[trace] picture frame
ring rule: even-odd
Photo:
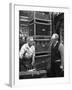
[[[9,46],[10,50],[10,56],[9,69],[10,67],[9,72],[9,83],[11,87],[18,86],[26,86],[30,85],[28,86],[32,85],[30,86],[34,85],[32,86],[37,85],[45,85],[52,84],[63,83],[61,84],[65,83],[69,83],[70,79],[69,73],[70,75],[69,69],[70,71],[69,64],[69,46],[68,41],[69,43],[69,37],[68,39],[69,35],[69,32],[68,34],[69,30],[69,8],[65,7],[52,7],[44,6],[28,5],[24,5],[21,3],[17,4],[19,3],[15,4],[16,3],[10,3],[9,8],[9,21],[10,19],[9,24],[9,32],[10,30],[9,34],[10,40],[9,39],[10,48]],[[64,77],[54,78],[46,78],[38,79],[40,78],[36,79],[31,79],[23,80],[25,79],[21,80],[19,78],[19,11],[22,10],[27,11],[25,10],[32,11],[39,11],[54,12],[63,12],[64,14]]]

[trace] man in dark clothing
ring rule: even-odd
[[[64,76],[64,48],[62,43],[58,41],[59,38],[58,34],[56,34],[56,33],[52,35],[51,42],[51,76],[54,77],[59,77]]]

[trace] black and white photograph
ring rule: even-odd
[[[0,32],[0,37],[1,41],[0,46],[0,62],[0,90],[4,89],[10,90],[10,88],[16,89],[27,90],[49,90],[47,89],[54,90],[59,90],[57,89],[64,90],[72,90],[72,32],[71,34],[72,30],[72,0],[1,0],[0,5],[1,12],[0,17]]]
[[[69,82],[70,79],[69,75],[70,71],[69,64],[69,37],[69,10],[68,8],[58,7],[40,6],[31,5],[15,4],[14,3],[10,5],[10,24],[11,22],[10,29],[10,49],[11,47],[10,54],[10,74],[9,72],[10,79],[9,84],[10,82],[11,87],[14,86],[30,86],[39,85],[43,85],[65,83]]]
[[[19,18],[18,16],[19,20],[19,78],[20,80],[24,79],[28,79],[43,78],[59,78],[64,77],[64,12],[57,12],[53,11],[55,12],[47,11],[40,11],[24,10],[19,10]]]

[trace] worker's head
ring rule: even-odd
[[[34,44],[34,40],[33,37],[29,37],[28,36],[27,41],[30,47],[31,46]]]
[[[51,41],[53,45],[56,41],[58,41],[59,37],[59,35],[55,33],[54,33],[51,38]]]

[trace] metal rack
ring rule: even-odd
[[[33,18],[29,21],[29,27],[33,27],[33,29],[34,31],[32,31],[33,32],[33,35],[30,35],[30,36],[33,36],[36,41],[42,41],[43,40],[44,41],[45,40],[46,41],[47,40],[47,41],[50,40],[50,38],[44,39],[44,38],[43,39],[39,39],[38,37],[50,37],[52,33],[52,20],[51,20],[51,12],[49,13],[50,18],[47,20],[47,19],[38,18],[38,16],[36,17],[36,14],[37,12],[36,11],[34,11],[34,15]],[[48,32],[51,33],[49,35],[37,35],[37,25],[42,26],[45,25],[45,27],[49,26],[48,28],[49,28],[49,31]],[[38,15],[39,15],[39,12],[38,12]],[[50,28],[49,27],[50,27]],[[29,32],[30,32],[30,31]],[[37,39],[38,38],[38,39]]]
[[[32,17],[26,17],[25,19],[25,17],[21,20],[23,21],[19,21],[21,22],[25,22],[19,26],[23,27],[27,27],[28,29],[29,34],[27,35],[32,36],[33,36],[35,41],[35,50],[36,48],[35,52],[36,50],[36,54],[35,58],[37,62],[39,61],[38,65],[40,63],[41,65],[41,59],[42,61],[46,61],[45,65],[47,62],[48,61],[50,65],[50,63],[49,61],[51,61],[47,59],[50,59],[50,56],[51,50],[49,46],[50,39],[52,34],[52,25],[51,14],[53,13],[49,12],[44,12],[35,11],[33,12],[32,13]],[[42,12],[43,14],[43,15],[41,18]],[[39,14],[40,16],[38,16]],[[24,18],[24,21],[23,20]],[[42,59],[43,57],[43,60]]]

